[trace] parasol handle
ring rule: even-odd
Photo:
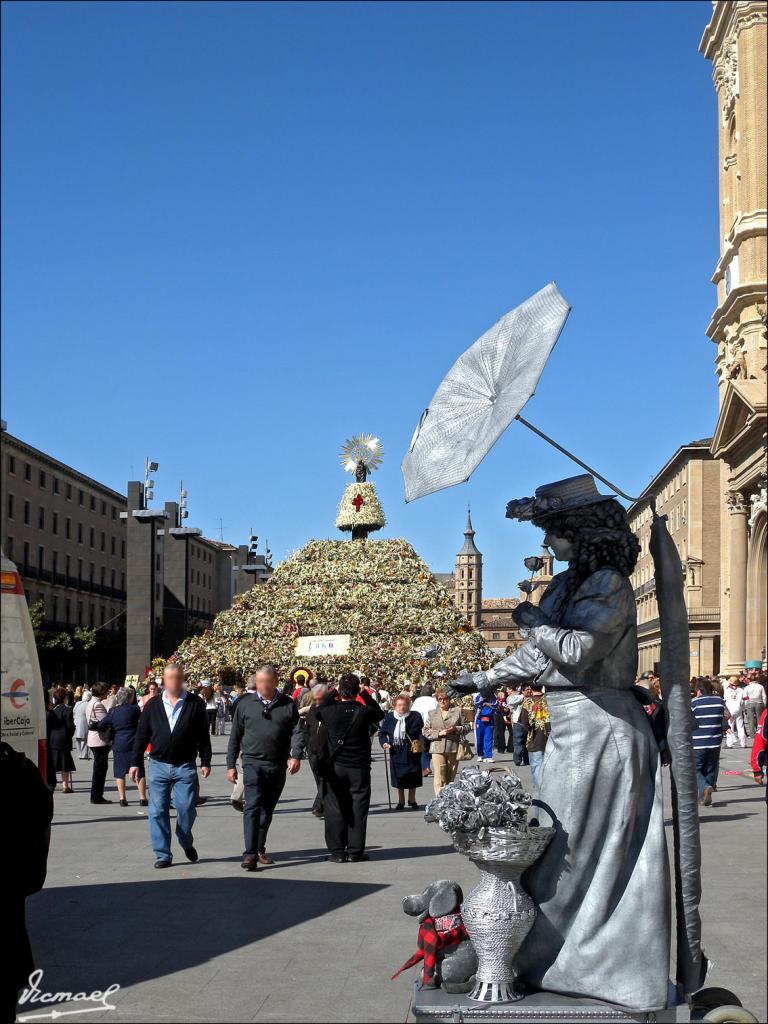
[[[640,499],[629,496],[618,487],[580,459],[559,444],[528,421],[518,414],[515,418],[529,429],[547,442],[602,482],[608,486],[618,494],[627,500],[633,503]]]

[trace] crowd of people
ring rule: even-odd
[[[264,665],[244,683],[227,690],[219,683],[186,683],[181,667],[170,664],[161,678],[147,680],[142,688],[95,683],[90,687],[55,686],[47,695],[48,758],[47,783],[54,790],[60,775],[63,794],[73,793],[74,747],[79,760],[92,760],[90,799],[93,804],[112,803],[104,794],[110,751],[120,806],[128,806],[127,781],[136,784],[140,806],[147,808],[156,867],[171,864],[170,807],[176,807],[176,836],[188,859],[197,860],[192,835],[197,806],[204,801],[199,792],[198,759],[203,779],[211,772],[211,736],[229,735],[226,760],[232,807],[243,814],[244,849],[241,866],[250,872],[273,863],[266,849],[269,827],[288,774],[295,774],[306,759],[316,787],[311,813],[323,820],[329,859],[337,863],[364,860],[371,787],[371,753],[374,742],[383,750],[392,810],[418,810],[418,792],[430,775],[435,794],[454,779],[460,763],[475,756],[480,763],[492,763],[496,754],[511,754],[515,765],[529,765],[535,788],[550,731],[546,694],[528,684],[515,688],[500,688],[492,695],[475,694],[470,706],[458,706],[445,688],[406,683],[394,698],[364,676],[346,675],[334,683],[307,675],[281,684],[274,666]],[[755,781],[764,783],[766,734],[766,673],[752,670],[723,681],[708,676],[692,679],[693,745],[701,805],[710,806],[716,789],[721,747],[753,743],[752,770]],[[636,688],[650,715],[663,704],[659,678],[649,671],[638,678]],[[468,742],[474,729],[475,754]]]
[[[765,671],[746,668],[741,674],[728,677],[724,680],[713,676],[700,676],[691,678],[692,742],[697,776],[699,803],[703,806],[711,806],[716,789],[722,749],[736,747],[746,748],[750,739],[752,743],[750,766],[755,783],[766,785],[765,751],[768,722],[766,718],[766,689],[768,677]],[[652,672],[646,672],[637,679],[637,686],[646,690],[649,697],[647,710],[663,703],[659,676]]]

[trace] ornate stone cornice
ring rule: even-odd
[[[764,0],[718,0],[713,5],[712,17],[703,34],[699,46],[699,51],[708,59],[715,61],[719,55],[724,40],[731,34],[737,35],[744,31],[766,22],[766,9]]]
[[[734,18],[735,30],[737,35],[744,31],[752,28],[756,26],[768,23],[768,9],[764,2],[738,2],[733,6],[735,7]]]
[[[724,248],[711,279],[712,283],[717,284],[724,275],[726,267],[735,253],[737,253],[743,241],[750,238],[764,236],[768,231],[768,209],[757,209],[749,212],[739,212],[730,230],[724,240]]]
[[[738,321],[743,311],[751,306],[765,302],[765,284],[757,282],[746,282],[733,289],[720,305],[716,309],[706,330],[706,334],[717,344],[724,342],[724,332],[727,325],[733,321]]]

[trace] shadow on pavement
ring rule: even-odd
[[[322,881],[283,880],[264,873],[220,879],[163,877],[155,881],[98,884],[45,889],[27,900],[27,921],[36,967],[45,971],[39,987],[46,992],[103,990],[113,983],[125,987],[197,967],[230,951],[240,956],[244,947],[323,916],[389,886],[382,884],[346,881]],[[73,956],[73,941],[79,954]]]
[[[699,821],[701,825],[712,822],[720,822],[735,821],[754,816],[754,814],[747,813],[726,815],[716,814],[708,814],[700,813]]]

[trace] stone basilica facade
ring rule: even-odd
[[[711,19],[703,34],[699,49],[712,64],[717,103],[720,252],[712,279],[717,288],[717,304],[706,332],[716,347],[715,363],[719,390],[719,415],[711,443],[711,454],[721,462],[719,484],[723,511],[720,537],[721,675],[737,671],[747,662],[766,661],[766,574],[768,570],[766,502],[766,385],[767,173],[767,8],[765,2],[714,2]]]

